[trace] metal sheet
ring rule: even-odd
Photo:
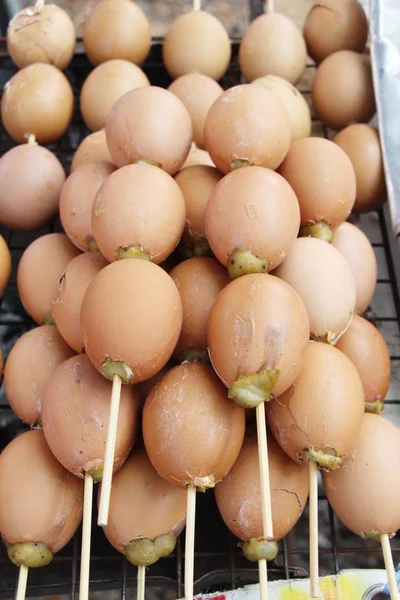
[[[370,45],[373,75],[377,106],[378,118],[384,162],[392,227],[396,237],[400,237],[400,121],[399,117],[400,95],[400,3],[396,0],[369,0],[370,33],[371,37]]]

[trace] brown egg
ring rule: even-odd
[[[11,256],[9,248],[4,238],[0,234],[0,296],[3,295],[4,291],[6,288],[10,277],[12,264]]]
[[[169,272],[178,289],[181,297],[183,308],[183,321],[181,334],[174,353],[179,360],[189,360],[197,357],[201,360],[207,360],[207,326],[209,314],[213,304],[218,294],[229,282],[229,277],[225,269],[213,258],[204,256],[192,258],[181,263]]]
[[[20,435],[9,444],[0,456],[0,484],[2,491],[0,498],[0,531],[7,548],[8,556],[15,564],[30,567],[39,567],[47,565],[53,558],[53,554],[62,549],[74,535],[81,521],[83,498],[83,482],[67,472],[52,454],[45,440],[43,430],[31,430]]]
[[[35,135],[37,140],[41,144],[46,145],[56,141],[63,136],[69,125],[73,114],[73,94],[71,86],[64,74],[55,67],[44,63],[37,63],[28,66],[17,72],[6,84],[3,91],[1,106],[1,115],[4,127],[12,138],[19,143],[24,143],[29,133]]]
[[[245,84],[236,86],[223,93],[213,104],[207,116],[204,130],[206,147],[213,161],[219,170],[226,174],[233,169],[243,166],[263,166],[275,170],[281,163],[286,155],[290,145],[291,137],[291,129],[288,114],[281,102],[272,92],[262,86]]]
[[[121,469],[113,478],[113,484],[109,512],[108,525],[103,529],[108,540],[116,550],[125,555],[130,562],[135,565],[147,566],[154,563],[160,558],[168,555],[174,550],[177,538],[185,525],[186,515],[186,491],[170,484],[159,476],[151,464],[144,449],[141,447],[136,449]]]
[[[317,342],[309,342],[304,358],[303,368],[291,387],[282,395],[272,399],[268,405],[267,414],[268,422],[275,438],[284,451],[295,461],[302,464],[314,459],[322,469],[337,469],[342,461],[355,445],[364,413],[364,395],[361,380],[353,363],[341,352],[328,344]]]
[[[358,0],[320,0],[311,9],[307,16],[303,31],[308,53],[312,59],[318,63],[334,52],[342,50],[351,50],[362,53],[365,48],[368,36],[368,22],[363,8]]]
[[[84,343],[80,320],[81,306],[85,292],[89,284],[96,274],[108,264],[100,252],[91,252],[78,255],[70,261],[59,282],[57,299],[53,303],[52,312],[55,322],[57,328],[64,339],[68,344],[72,348],[78,353],[83,351],[84,347]]]
[[[4,388],[7,399],[15,414],[23,421],[34,427],[40,420],[44,389],[50,377],[58,365],[74,355],[74,351],[67,345],[55,327],[51,325],[44,325],[33,329],[27,332],[18,339],[8,355],[4,372]]]
[[[352,452],[338,472],[323,473],[323,480],[326,496],[337,516],[348,529],[363,538],[379,540],[380,534],[387,533],[390,537],[394,536],[400,526],[400,508],[398,500],[400,492],[399,479],[396,475],[400,467],[400,431],[394,424],[380,416],[366,413],[363,418],[362,425]]]
[[[94,131],[104,128],[110,112],[115,103],[126,93],[131,90],[141,87],[149,86],[150,82],[144,72],[136,65],[126,60],[114,59],[101,64],[90,73],[83,85],[80,98],[80,107],[83,118],[88,128]]]
[[[153,376],[166,364],[172,354],[180,334],[182,322],[182,305],[179,293],[173,281],[165,271],[150,261],[138,259],[126,259],[110,264],[97,274],[89,285],[83,300],[81,312],[81,322],[85,343],[85,349],[93,364],[104,376],[112,379],[114,374],[120,375],[124,382],[140,382]]]
[[[12,60],[19,68],[23,68],[33,63],[46,63],[54,66],[62,70],[66,68],[70,62],[74,53],[76,37],[74,25],[68,14],[58,6],[54,4],[46,4],[38,11],[32,6],[26,8],[17,13],[9,23],[7,30],[7,48]]]
[[[297,199],[292,189],[282,177],[273,171],[260,167],[248,167],[238,169],[225,176],[215,187],[207,205],[205,218],[206,236],[211,249],[220,262],[227,267],[230,277],[235,278],[250,273],[266,272],[275,268],[283,261],[296,239],[300,224],[300,213]]]
[[[374,325],[365,319],[359,316],[354,316],[348,329],[337,344],[337,348],[347,355],[356,367],[360,376],[364,388],[365,408],[366,411],[371,412],[382,413],[384,400],[390,383],[391,373],[391,365],[389,351],[385,341],[382,335]]]
[[[291,137],[292,141],[301,138],[310,136],[311,132],[311,116],[310,109],[303,95],[300,91],[286,80],[275,75],[267,75],[254,79],[252,83],[262,85],[271,91],[279,98],[287,112],[289,117],[291,128]]]
[[[335,136],[333,141],[341,147],[349,157],[352,163],[356,174],[357,190],[355,203],[353,208],[353,212],[358,213],[364,213],[378,208],[383,205],[386,199],[386,189],[382,154],[378,131],[372,126],[365,124],[354,124],[348,126]]]
[[[228,34],[220,21],[213,15],[204,11],[192,11],[181,15],[174,21],[164,39],[163,48],[163,59],[166,68],[173,80],[188,73],[199,72],[218,81],[222,77],[228,68],[231,56],[231,45]]]
[[[205,232],[205,214],[208,201],[213,190],[218,182],[222,179],[223,175],[214,167],[203,165],[193,165],[179,171],[175,177],[175,181],[179,185],[184,197],[186,208],[186,221],[182,237],[182,242],[185,252],[189,256],[199,256],[210,252]]]
[[[94,237],[101,252],[110,262],[124,258],[145,258],[159,264],[170,255],[179,242],[185,223],[185,204],[181,190],[172,177],[162,170],[148,164],[132,164],[118,170],[107,179],[96,195],[92,209],[92,228]]]
[[[173,81],[168,90],[178,97],[185,106],[192,120],[193,130],[193,140],[198,147],[205,148],[204,135],[204,125],[207,114],[212,104],[223,92],[223,88],[213,79],[200,73],[188,73]]]
[[[329,127],[336,130],[340,130],[354,122],[368,122],[374,115],[376,110],[370,60],[368,56],[347,50],[342,50],[327,57],[318,68],[315,77],[312,88],[312,99],[314,107],[322,121]]]
[[[130,0],[102,0],[97,4],[85,23],[83,34],[83,40],[87,57],[92,64],[96,65],[112,59],[124,59],[139,65],[144,62],[149,52],[151,43],[151,35],[149,23],[145,14],[138,4]]]
[[[268,561],[275,557],[278,549],[276,543],[264,540],[261,504],[261,492],[259,468],[258,443],[255,428],[249,428],[246,432],[245,438],[239,456],[234,465],[224,480],[215,487],[215,497],[219,511],[226,525],[234,535],[244,542],[242,549],[249,560],[258,560],[253,556],[254,551],[267,550],[272,551],[272,556],[267,556]],[[271,503],[274,534],[274,540],[279,540],[286,536],[293,528],[303,512],[309,494],[308,475],[308,470],[292,461],[282,450],[272,436],[268,436],[268,456],[271,496]],[[261,553],[258,558],[265,558]]]
[[[230,283],[220,292],[211,309],[208,325],[208,343],[211,362],[219,377],[229,389],[229,397],[246,408],[252,408],[264,400],[269,400],[270,394],[280,395],[289,387],[300,372],[309,337],[309,323],[305,306],[296,292],[288,285],[274,276],[257,274],[243,276]]]
[[[193,130],[190,116],[182,102],[172,93],[162,88],[151,86],[130,91],[121,98],[112,109],[106,125],[106,136],[108,147],[114,162],[120,167],[133,163],[144,162],[160,167],[172,175],[180,169],[189,153]]]
[[[278,171],[291,185],[298,199],[301,215],[301,220],[304,235],[310,234],[330,241],[332,234],[329,227],[334,227],[346,220],[350,213],[354,204],[356,193],[356,178],[351,162],[347,155],[330,140],[316,138],[304,138],[293,142],[286,157]],[[322,223],[322,230],[314,231]]]
[[[65,181],[65,175],[64,170],[60,162],[54,154],[45,148],[32,143],[15,146],[0,158],[0,219],[2,224],[14,229],[34,230],[45,226],[56,216],[61,189]],[[23,177],[19,176],[23,172]]]
[[[104,182],[117,168],[111,162],[91,162],[83,164],[73,171],[65,183],[62,189],[60,199],[60,219],[66,233],[73,244],[83,251],[96,251],[98,248],[93,236],[91,219],[93,202],[98,191]]]
[[[323,241],[311,237],[297,239],[287,257],[273,274],[287,282],[300,296],[306,307],[310,323],[311,337],[334,345],[347,328],[355,311],[356,295],[356,286],[352,272],[346,260],[337,249]]]
[[[55,323],[52,316],[52,303],[57,299],[59,280],[71,259],[79,254],[79,250],[71,243],[65,234],[59,233],[50,233],[42,236],[34,240],[25,250],[19,263],[17,274],[17,286],[21,301],[26,311],[36,323],[41,324]]]
[[[50,378],[45,389],[42,408],[42,423],[46,441],[57,460],[70,472],[83,479],[87,471],[96,482],[102,479],[104,458],[109,420],[112,383],[108,381],[94,368],[84,353],[69,359],[57,367]],[[135,441],[138,419],[138,396],[133,386],[122,386],[121,393],[113,468],[116,472],[123,465]]]
[[[90,134],[84,138],[78,147],[73,157],[71,165],[71,172],[72,172],[82,165],[87,163],[96,162],[108,162],[112,163],[112,159],[107,144],[106,139],[105,130],[101,130]]]
[[[215,374],[211,366],[197,362],[182,364],[170,370],[155,386],[146,400],[143,413],[143,438],[149,458],[159,475],[173,485],[184,488],[191,483],[201,491],[205,491],[223,479],[235,462],[242,445],[245,429],[244,411],[229,400],[226,390]]]
[[[377,280],[377,262],[374,250],[367,236],[356,226],[348,222],[344,222],[335,230],[332,244],[344,257],[348,263],[352,272],[356,286],[356,308],[360,313],[364,313],[369,306],[375,292]]]
[[[203,165],[215,167],[215,165],[210,156],[208,152],[202,149],[198,148],[193,144],[186,159],[184,163],[180,169],[182,170],[187,167],[195,165]]]
[[[257,78],[269,74],[279,76],[294,84],[299,80],[305,68],[307,55],[305,42],[301,33],[293,21],[283,14],[276,12],[259,16],[251,22],[241,42],[239,50],[239,62],[240,68],[246,80],[250,82]]]

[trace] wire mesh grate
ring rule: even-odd
[[[392,360],[393,381],[387,397],[385,415],[400,425],[400,289],[396,276],[400,266],[400,252],[390,230],[388,212],[384,210],[357,218],[357,223],[370,239],[377,255],[379,277],[377,291],[367,316],[378,326],[388,343]],[[236,540],[227,530],[218,514],[212,492],[199,494],[196,525],[195,594],[231,589],[258,581],[258,570],[243,557]],[[320,574],[335,574],[342,568],[383,568],[380,546],[374,542],[364,542],[344,529],[334,516],[320,488],[319,509]],[[93,520],[91,568],[91,590],[99,598],[128,600],[133,597],[136,587],[136,569],[108,544],[101,529],[96,526],[97,515],[94,509]],[[34,239],[44,233],[62,230],[58,221],[40,232],[29,233],[0,229],[10,248],[13,261],[13,270],[11,280],[2,300],[0,315],[0,345],[6,355],[20,335],[34,326],[21,305],[16,288],[16,267],[24,249]],[[48,567],[31,571],[28,586],[28,597],[43,597],[54,596],[74,600],[79,591],[80,531],[71,543],[57,555]],[[296,527],[280,544],[280,553],[274,562],[269,565],[269,579],[289,579],[308,576],[308,514],[306,510]],[[174,553],[149,568],[146,575],[146,594],[148,598],[180,598],[183,594],[183,568],[184,540],[181,535]],[[78,103],[80,86],[91,69],[84,55],[76,55],[67,73],[74,90],[76,108],[72,124],[64,138],[51,147],[68,172],[72,156],[83,137],[89,133],[79,116]],[[26,428],[12,413],[2,390],[0,394],[0,449],[4,447],[12,438]],[[153,84],[166,87],[170,81],[162,65],[161,44],[155,42],[144,69]],[[0,599],[11,598],[15,589],[17,572],[2,547],[0,558]],[[241,82],[237,61],[238,44],[234,43],[232,63],[222,83],[225,89]],[[6,54],[4,40],[0,45],[0,82],[1,88],[14,72],[14,67]],[[315,67],[309,64],[299,86],[308,102]],[[0,156],[14,144],[0,127]],[[329,133],[313,114],[313,135],[329,137]],[[262,2],[254,1],[251,7],[252,19],[261,12]],[[400,543],[393,542],[392,547],[395,563],[400,557]]]

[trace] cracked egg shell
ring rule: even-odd
[[[47,545],[54,554],[62,549],[74,535],[81,521],[83,500],[83,482],[67,471],[54,457],[47,444],[42,430],[31,430],[20,435],[11,442],[0,455],[0,483],[2,491],[0,498],[0,532],[5,542],[9,544],[28,542],[39,542]]]
[[[68,345],[78,353],[83,351],[84,347],[84,343],[80,320],[81,306],[85,292],[89,284],[95,275],[108,264],[102,255],[98,252],[87,252],[77,256],[70,261],[59,282],[59,289],[57,299],[53,304],[52,313],[58,330]]]
[[[1,156],[0,165],[0,219],[2,224],[12,229],[27,230],[35,230],[45,226],[56,216],[61,190],[65,181],[65,175],[63,167],[55,155],[46,148],[30,143],[16,146]],[[23,173],[23,177],[18,177],[19,173]]]
[[[34,240],[25,250],[19,263],[17,274],[17,286],[21,301],[26,311],[37,324],[53,323],[52,310],[52,303],[57,299],[59,280],[72,258],[79,255],[80,251],[73,245],[65,234],[59,233],[50,233],[42,236]]]
[[[352,272],[346,260],[338,250],[326,242],[312,237],[296,239],[284,262],[274,271],[275,275],[288,283],[300,296],[306,307],[310,322],[311,337],[333,343],[342,335],[347,328],[355,311],[356,297],[356,286]]]
[[[44,394],[42,409],[42,423],[46,441],[57,460],[69,471],[79,477],[84,477],[85,472],[94,470],[97,475],[99,468],[101,478],[108,429],[112,383],[107,380],[94,368],[84,353],[69,359],[57,367],[48,381]],[[138,395],[133,386],[122,386],[121,393],[113,470],[117,471],[124,463],[135,441],[138,422]]]
[[[398,501],[400,490],[400,480],[398,476],[400,469],[400,431],[394,424],[380,416],[366,413],[363,418],[360,430],[353,450],[339,470],[323,474],[324,489],[328,500],[336,515],[349,530],[362,537],[369,537],[371,533],[375,540],[382,532],[393,536],[400,527],[400,505]]]
[[[43,325],[27,332],[18,339],[8,355],[4,372],[4,388],[7,399],[15,414],[23,421],[32,426],[36,425],[40,419],[43,394],[47,382],[57,366],[74,355],[74,351],[67,345],[54,325]]]
[[[86,21],[83,32],[83,40],[87,57],[94,66],[112,59],[124,59],[139,65],[144,62],[150,50],[151,38],[150,26],[146,16],[139,4],[130,0],[104,0],[98,2]]]
[[[206,241],[205,226],[205,218],[206,208],[211,194],[218,182],[222,179],[223,175],[214,167],[203,165],[192,165],[179,171],[175,176],[175,180],[182,191],[186,207],[186,221],[182,237],[182,243],[191,251],[195,254],[197,251],[201,251],[205,245],[205,252],[208,250]]]
[[[367,122],[374,116],[376,109],[370,59],[367,55],[347,50],[343,50],[328,56],[317,69],[312,88],[312,100],[314,108],[322,121],[331,129],[340,130],[352,123]]]
[[[204,125],[207,114],[212,104],[223,92],[223,88],[213,79],[200,73],[188,73],[173,81],[168,90],[177,96],[185,106],[189,113],[192,120],[193,130],[193,142],[202,149],[205,146],[204,137]]]
[[[288,152],[291,140],[291,128],[289,118],[286,110],[279,99],[268,89],[259,85],[244,84],[236,86],[224,92],[214,103],[207,114],[204,131],[206,147],[213,161],[219,170],[225,174],[240,164],[244,163],[250,166],[263,166],[274,170],[279,167]]]
[[[94,131],[104,128],[110,112],[115,103],[126,93],[131,90],[141,87],[149,86],[150,82],[144,72],[136,65],[126,60],[114,59],[105,62],[97,66],[89,75],[86,79],[82,87],[80,98],[80,107],[83,118],[88,128]]]
[[[138,259],[124,259],[108,265],[97,274],[88,286],[83,300],[81,312],[81,322],[87,354],[96,368],[104,373],[103,362],[125,363],[127,367],[127,376],[125,382],[138,382],[148,379],[160,371],[170,358],[180,335],[182,323],[182,305],[179,293],[172,279],[162,268],[149,261]]]
[[[302,93],[290,83],[281,77],[273,75],[265,75],[256,79],[251,83],[262,85],[271,91],[280,99],[288,114],[291,126],[291,136],[292,140],[310,136],[312,123],[310,109]]]
[[[34,63],[45,63],[53,65],[63,71],[70,62],[74,53],[76,38],[74,25],[66,11],[54,4],[45,4],[38,12],[34,12],[34,7],[30,6],[18,12],[9,23],[7,30],[7,48],[12,60],[20,69]]]
[[[218,294],[230,281],[229,277],[225,269],[213,257],[195,257],[184,261],[169,272],[179,291],[183,307],[183,320],[181,334],[174,352],[177,358],[184,356],[188,358],[187,353],[200,351],[201,355],[207,358],[207,326],[209,314],[213,304]]]
[[[353,363],[356,367],[361,378],[364,390],[365,403],[374,403],[377,401],[382,404],[377,406],[378,410],[382,407],[390,383],[391,373],[391,365],[389,351],[385,341],[379,330],[371,323],[365,319],[359,316],[354,316],[350,325],[346,332],[337,343],[336,347],[344,353]]]
[[[262,518],[258,447],[256,431],[254,427],[250,427],[246,432],[242,448],[234,465],[223,481],[217,484],[215,491],[215,497],[219,511],[225,523],[231,532],[242,541],[249,542],[252,538],[259,539],[264,539]],[[292,461],[276,442],[273,437],[268,436],[268,456],[271,496],[272,517],[274,534],[274,540],[278,541],[287,535],[292,529],[302,514],[309,495],[308,469]]]
[[[164,39],[162,51],[164,64],[170,76],[174,79],[188,73],[199,72],[218,81],[228,69],[231,56],[231,45],[228,34],[223,25],[216,17],[208,12],[200,10],[188,12],[179,16],[172,24]]]
[[[144,538],[153,541],[161,535],[172,534],[176,539],[184,527],[186,519],[186,507],[187,491],[172,485],[160,477],[153,467],[143,447],[136,448],[121,469],[113,478],[113,484],[109,512],[108,524],[103,529],[108,540],[115,549],[124,555],[126,548],[133,539]],[[101,487],[98,493],[100,499]]]
[[[284,451],[295,461],[300,463],[308,462],[308,450],[319,460],[318,453],[324,453],[319,463],[326,468],[337,468],[336,459],[334,465],[330,463],[330,453],[335,452],[333,456],[342,459],[353,449],[359,432],[364,412],[364,394],[361,380],[356,368],[346,355],[328,344],[320,342],[309,342],[300,374],[286,392],[278,397],[273,398],[267,406],[267,416],[269,425],[276,440]],[[323,459],[328,461],[325,465]]]
[[[116,169],[114,164],[107,162],[91,162],[82,165],[69,175],[61,191],[59,210],[60,210],[60,219],[65,232],[68,236],[74,245],[83,251],[90,251],[98,249],[93,237],[91,222],[92,206],[96,195],[101,186],[104,182]]]
[[[299,80],[305,68],[307,56],[306,45],[302,34],[295,23],[286,15],[276,12],[262,14],[251,22],[241,41],[239,51],[239,62],[240,68],[246,80],[250,82],[259,77],[269,74],[279,76],[294,84]]]
[[[311,9],[307,16],[303,31],[309,56],[318,63],[334,52],[342,50],[352,50],[362,53],[365,48],[368,36],[368,22],[363,8],[358,0],[319,0]]]
[[[309,336],[309,323],[306,309],[300,297],[291,287],[272,275],[258,274],[243,276],[229,283],[217,296],[210,313],[208,325],[208,344],[210,359],[218,375],[227,387],[232,386],[239,377],[257,373],[265,367],[278,370],[280,376],[271,391],[275,394],[281,394],[291,385],[299,373],[303,363],[303,356],[307,348]]]
[[[205,219],[206,237],[214,254],[224,266],[229,266],[233,253],[237,250],[249,250],[254,256],[267,262],[267,271],[276,268],[285,258],[297,237],[300,224],[300,213],[298,201],[290,185],[278,173],[261,167],[248,167],[238,169],[225,176],[214,188],[207,203]]]
[[[185,224],[186,209],[183,195],[178,185],[170,175],[157,167],[146,164],[134,164],[121,168],[110,175],[98,191],[93,203],[91,221],[94,238],[102,254],[111,262],[125,257],[129,258],[129,249],[135,248],[147,253],[152,261],[158,264],[164,261],[172,252],[179,243]]]
[[[182,166],[188,155],[191,146],[193,130],[191,118],[183,103],[173,94],[167,90],[154,86],[150,86],[132,90],[119,99],[112,109],[108,118],[106,126],[106,137],[108,147],[114,162],[120,167],[139,162],[146,162],[160,167],[171,175],[175,174]]]
[[[3,124],[8,133],[16,142],[24,143],[29,134],[33,134],[40,144],[46,145],[56,141],[64,135],[72,119],[74,101],[72,88],[68,80],[62,72],[54,66],[43,63],[34,63],[20,70],[6,83],[3,92],[1,104],[1,116]]]
[[[71,173],[84,164],[95,162],[104,162],[111,163],[113,162],[107,145],[105,130],[103,129],[90,134],[84,138],[76,150],[71,163]]]
[[[375,210],[384,204],[387,197],[382,152],[380,143],[379,132],[373,127],[367,124],[355,123],[347,127],[337,134],[332,141],[338,145],[344,150],[349,157],[351,161],[356,174],[357,190],[355,203],[353,208],[353,212],[358,213],[363,213]]]
[[[143,438],[149,458],[159,475],[173,485],[184,487],[192,483],[199,489],[204,491],[223,479],[236,460],[242,444],[245,430],[245,421],[244,410],[229,400],[226,390],[215,374],[211,366],[197,362],[180,365],[170,370],[154,387],[146,400],[143,413]]]
[[[338,225],[347,219],[353,207],[356,195],[356,178],[352,164],[345,152],[331,141],[316,137],[314,138],[302,138],[293,142],[285,159],[280,167],[279,172],[292,187],[298,199],[301,216],[301,225],[307,225],[321,221],[333,227]]]
[[[352,272],[356,286],[356,308],[360,313],[364,313],[367,309],[372,299],[376,288],[377,280],[377,259],[373,248],[367,236],[356,226],[348,222],[344,222],[335,230],[332,244],[344,257],[348,263]]]

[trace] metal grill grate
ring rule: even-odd
[[[356,222],[367,234],[373,244],[378,259],[379,275],[377,290],[368,316],[381,330],[389,345],[392,360],[393,380],[386,404],[385,415],[400,425],[400,294],[396,273],[400,273],[400,252],[390,232],[387,210],[361,217]],[[212,492],[198,495],[195,565],[195,593],[222,591],[258,581],[258,570],[242,556],[234,538],[227,530],[218,514]],[[364,542],[346,530],[335,519],[322,492],[319,504],[320,530],[319,534],[321,574],[333,574],[344,568],[372,568],[383,567],[380,546],[373,542]],[[135,594],[136,569],[108,545],[101,529],[96,526],[97,514],[93,514],[91,573],[91,592],[98,592],[95,597],[130,599]],[[62,230],[57,221],[48,229],[33,233],[23,233],[0,228],[11,249],[13,264],[12,278],[3,298],[0,314],[0,347],[7,353],[20,335],[34,325],[24,311],[17,294],[15,279],[17,265],[24,248],[34,239],[45,232]],[[79,580],[80,531],[73,541],[59,553],[48,567],[29,572],[28,597],[57,595],[73,600],[78,591]],[[308,576],[308,515],[306,511],[292,533],[282,541],[279,556],[269,567],[269,579],[286,579]],[[184,541],[181,535],[174,554],[160,561],[148,569],[146,580],[146,593],[148,598],[180,598],[183,594],[183,567]],[[72,155],[82,138],[88,133],[76,110],[73,122],[66,136],[51,148],[60,159],[68,172]],[[3,390],[0,394],[0,449],[25,427],[10,411]],[[0,558],[0,598],[12,598],[15,589],[17,570],[8,560],[2,547]],[[167,86],[170,80],[162,66],[160,43],[155,43],[144,69],[153,84]],[[91,67],[83,56],[77,55],[67,73],[73,87],[77,104],[80,87]],[[15,71],[2,43],[0,47],[0,82],[1,88]],[[233,61],[223,83],[225,88],[239,83],[240,75],[237,64],[237,44],[234,43]],[[299,87],[309,100],[314,66],[309,65]],[[0,128],[0,156],[13,145],[4,131]],[[317,119],[313,119],[314,134],[328,137],[328,132]],[[252,10],[252,18],[258,14],[263,3],[254,0]],[[400,558],[400,545],[394,541],[392,547],[395,561]]]

